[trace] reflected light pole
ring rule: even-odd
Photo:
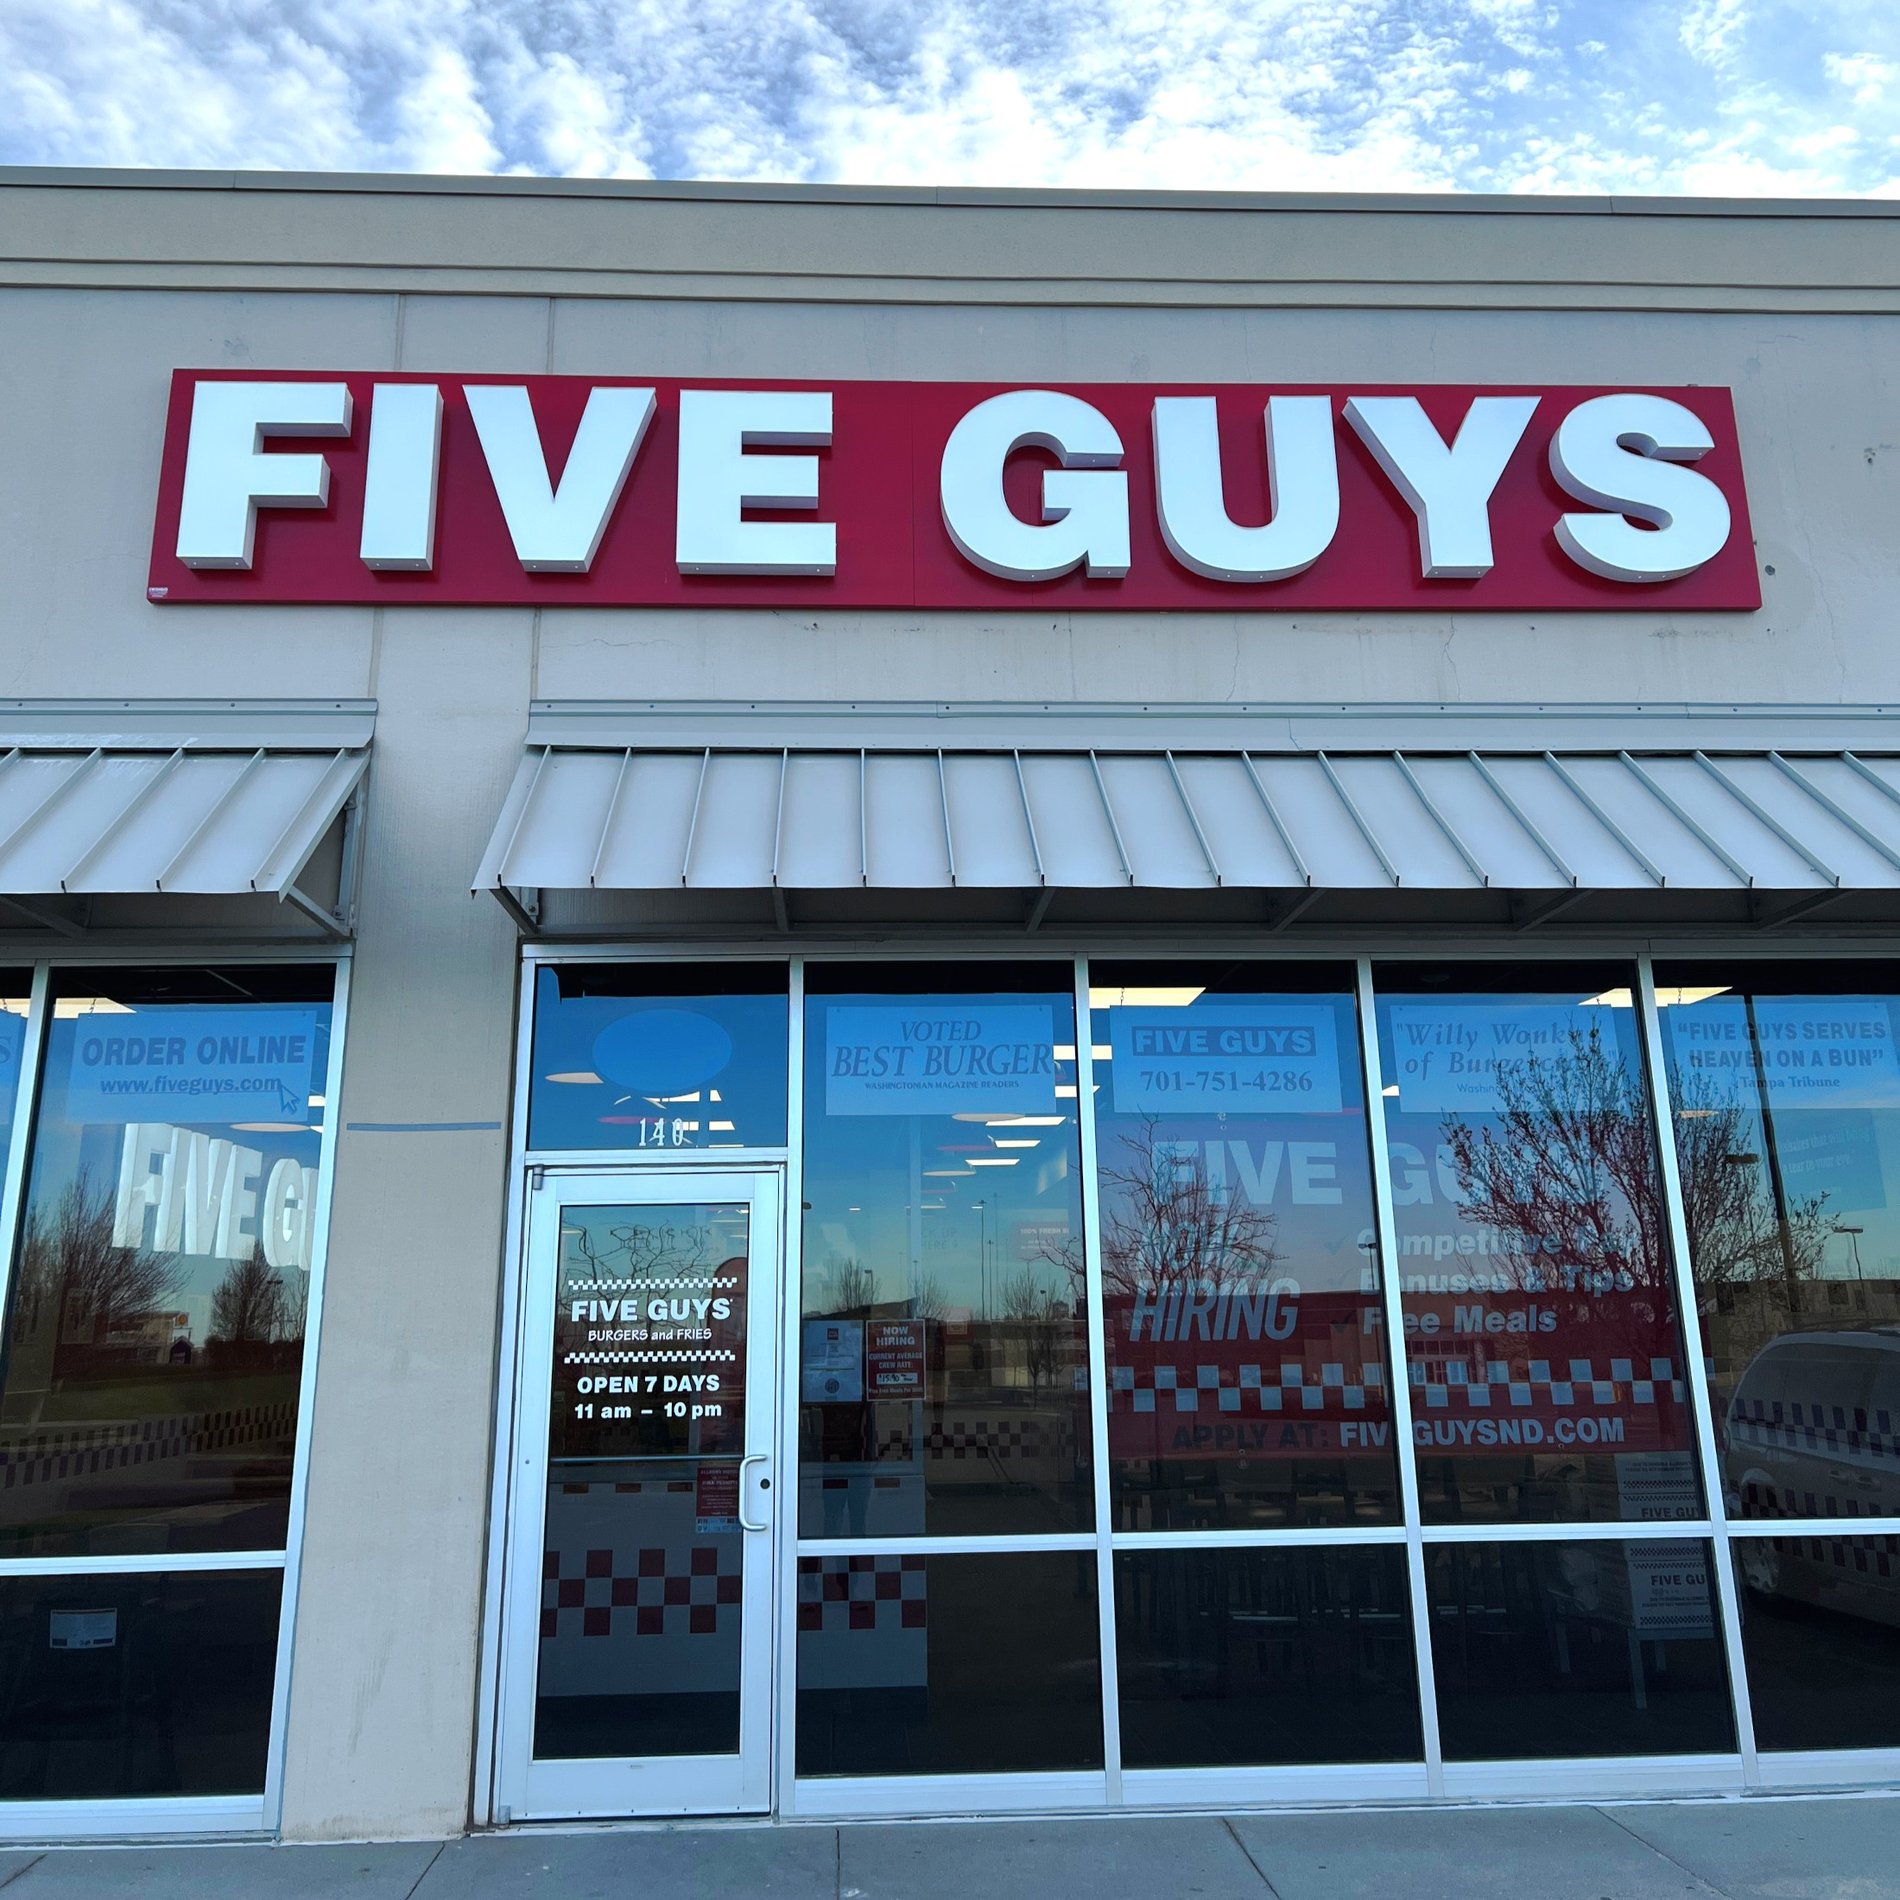
[[[1857,1283],[1863,1282],[1862,1264],[1858,1244],[1859,1237],[1865,1231],[1863,1226],[1853,1226],[1836,1223],[1831,1232],[1849,1237],[1852,1254],[1856,1270]]]
[[[979,1222],[979,1285],[983,1319],[987,1321],[990,1316],[989,1285],[990,1260],[988,1204],[981,1199],[972,1203],[972,1211],[977,1215]]]

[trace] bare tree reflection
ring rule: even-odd
[[[90,1346],[125,1338],[142,1329],[148,1315],[170,1303],[182,1279],[178,1256],[114,1244],[114,1193],[87,1173],[72,1179],[52,1206],[30,1205],[25,1219],[19,1258],[19,1288],[15,1304],[14,1337],[22,1342],[47,1327],[57,1327],[68,1343]]]
[[[707,1272],[714,1266],[715,1245],[712,1236],[700,1225],[638,1224],[612,1226],[602,1235],[583,1225],[565,1233],[576,1254],[601,1277],[636,1279]]]
[[[1002,1317],[1009,1336],[1020,1342],[1032,1395],[1046,1383],[1053,1387],[1062,1368],[1070,1362],[1074,1345],[1074,1320],[1072,1308],[1034,1263],[1026,1263],[1001,1286]]]
[[[863,1317],[869,1315],[876,1300],[877,1278],[875,1271],[855,1256],[844,1256],[828,1252],[817,1277],[818,1304],[809,1310],[830,1317]]]
[[[283,1336],[285,1297],[282,1279],[256,1254],[233,1264],[213,1293],[209,1338],[229,1345],[264,1344]]]
[[[1820,1274],[1827,1239],[1836,1227],[1824,1192],[1787,1201],[1785,1220],[1778,1217],[1761,1147],[1763,1136],[1753,1111],[1732,1098],[1723,1101],[1708,1078],[1677,1076],[1676,1140],[1688,1237],[1699,1286],[1707,1288],[1761,1283],[1772,1279],[1809,1280]]]
[[[1276,1216],[1211,1178],[1201,1143],[1173,1143],[1157,1140],[1155,1119],[1147,1118],[1140,1132],[1120,1136],[1116,1163],[1101,1166],[1102,1267],[1105,1292],[1110,1299],[1188,1290],[1207,1292],[1265,1278],[1279,1261]],[[1061,1257],[1080,1295],[1080,1242],[1072,1241]]]
[[[1498,1065],[1494,1078],[1499,1107],[1481,1123],[1454,1117],[1440,1125],[1465,1218],[1506,1242],[1483,1262],[1487,1272],[1527,1291],[1561,1291],[1601,1297],[1646,1294],[1651,1309],[1673,1304],[1665,1212],[1643,1080],[1600,1027],[1570,1031],[1567,1051]],[[1753,1126],[1741,1102],[1718,1097],[1705,1082],[1691,1081],[1678,1098],[1677,1154],[1689,1242],[1702,1288],[1817,1272],[1829,1230],[1822,1194],[1788,1205],[1785,1235],[1749,1145]]]
[[[1568,1052],[1499,1063],[1494,1073],[1498,1107],[1481,1124],[1453,1116],[1440,1125],[1465,1217],[1509,1242],[1485,1264],[1525,1290],[1648,1291],[1666,1302],[1669,1277],[1662,1202],[1645,1106],[1635,1078],[1614,1045],[1594,1023],[1588,1031],[1570,1031]]]

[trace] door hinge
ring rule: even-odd
[[[538,1192],[546,1185],[546,1167],[537,1165],[530,1169],[529,1180],[531,1191]]]

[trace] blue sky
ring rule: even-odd
[[[940,184],[1207,189],[1416,190],[1900,196],[1900,0],[1089,0],[250,0],[0,0],[0,163],[402,170]]]

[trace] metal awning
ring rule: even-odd
[[[98,900],[262,896],[290,906],[333,938],[349,935],[360,805],[373,725],[373,704],[351,701],[298,704],[0,701],[0,913],[72,936],[97,920]],[[110,922],[150,922],[165,911],[120,905]],[[334,896],[312,895],[307,874],[320,856],[328,861],[318,883],[334,883]]]
[[[876,709],[863,709],[860,744],[822,733],[765,744],[766,708],[753,743],[729,715],[702,744],[682,743],[685,717],[630,716],[619,744],[601,711],[541,708],[476,884],[494,892],[757,892],[775,897],[819,893],[1020,892],[1038,922],[1058,893],[1274,893],[1273,922],[1331,896],[1356,918],[1377,916],[1369,901],[1442,897],[1446,916],[1484,916],[1469,900],[1490,895],[1500,919],[1522,925],[1606,896],[1640,900],[1736,899],[1753,922],[1783,922],[1854,894],[1900,894],[1900,723],[1878,708],[1847,730],[1823,717],[1787,721],[1781,745],[1712,716],[1632,714],[1612,725],[1515,710],[1507,730],[1445,710],[1442,741],[1409,710],[1401,744],[1369,745],[1377,720],[1356,712],[1346,732],[1318,717],[1262,719],[1251,738],[1231,711],[1217,719],[1222,745],[1166,708],[1132,721],[1121,708],[1100,737],[1073,715],[1010,744],[1007,718],[991,715],[976,732],[946,720],[937,744],[918,743],[914,723],[881,731]]]

